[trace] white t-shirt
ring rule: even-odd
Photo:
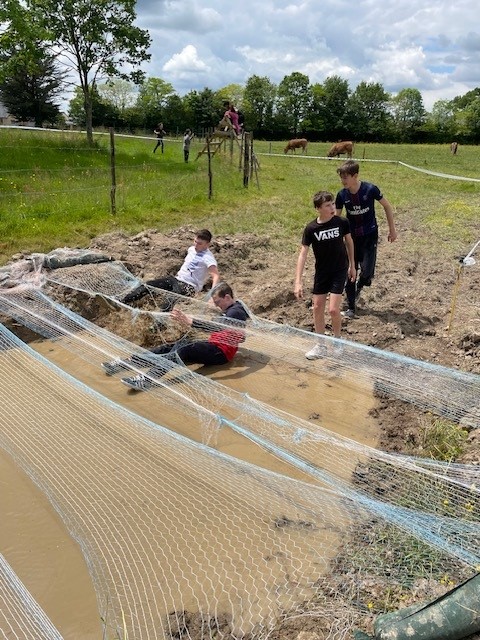
[[[176,275],[177,279],[194,287],[197,293],[201,291],[209,275],[208,269],[212,266],[217,266],[217,262],[210,249],[206,249],[200,252],[196,252],[194,245],[188,248],[186,257],[182,266]]]

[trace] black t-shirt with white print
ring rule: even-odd
[[[303,234],[302,241],[302,245],[309,246],[311,245],[315,256],[315,271],[318,273],[332,273],[343,269],[348,268],[348,257],[343,239],[345,235],[350,234],[350,226],[347,219],[334,215],[328,222],[319,223],[316,218],[306,225]]]

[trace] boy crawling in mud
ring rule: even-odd
[[[170,315],[176,321],[188,327],[196,328],[211,332],[207,340],[197,340],[190,342],[179,341],[173,344],[156,347],[151,350],[152,354],[161,355],[174,354],[185,364],[222,365],[231,361],[237,353],[239,345],[245,338],[242,328],[248,318],[248,313],[240,301],[236,301],[231,287],[225,283],[221,283],[213,290],[212,301],[222,312],[216,323],[192,318],[178,309],[174,309]],[[149,367],[149,371],[145,374],[122,378],[122,382],[134,390],[143,391],[155,385],[155,381],[150,377],[160,377],[169,369],[165,367],[165,360],[159,359],[159,366],[152,365],[153,360],[134,355],[128,359],[106,362],[102,365],[107,375],[113,375],[132,364],[137,367]],[[219,328],[218,323],[224,323],[226,328]]]

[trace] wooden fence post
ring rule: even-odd
[[[109,127],[110,137],[110,156],[111,178],[110,198],[111,200],[111,214],[114,215],[116,214],[116,183],[115,160],[115,148],[114,131],[113,127]]]

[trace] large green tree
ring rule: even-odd
[[[261,77],[253,74],[247,81],[244,92],[243,99],[243,109],[247,126],[257,132],[263,133],[272,130],[273,124],[273,115],[277,89],[276,85],[270,81],[268,77]]]
[[[173,86],[169,83],[160,78],[154,77],[150,77],[141,84],[136,104],[137,108],[144,114],[144,126],[148,129],[154,129],[159,122],[163,122],[167,131],[173,125],[165,115],[165,109],[171,97],[175,94]]]
[[[458,128],[456,116],[456,110],[453,106],[451,101],[445,100],[440,100],[435,102],[430,113],[426,114],[426,121],[423,127],[430,142],[444,142],[447,140],[454,140],[458,135]]]
[[[184,102],[180,96],[176,93],[169,96],[166,101],[163,108],[163,120],[166,124],[167,133],[173,135],[183,133],[187,127],[190,127],[190,123],[186,114]]]
[[[92,108],[93,96],[100,79],[117,77],[138,82],[143,79],[143,73],[137,68],[151,56],[147,52],[151,41],[148,32],[134,25],[136,0],[25,0],[28,8],[47,32],[47,40],[53,47],[62,52],[62,59],[67,69],[75,73],[78,78],[84,102],[87,136],[89,143],[93,142],[92,118]],[[126,71],[127,67],[134,70]]]
[[[116,107],[110,102],[102,98],[99,94],[97,88],[94,88],[92,94],[92,127],[108,127],[123,124],[120,113]],[[69,109],[68,113],[70,118],[75,125],[84,128],[86,127],[86,116],[84,106],[84,97],[80,87],[76,87],[72,98],[69,103]]]
[[[189,121],[189,127],[198,133],[202,130],[214,127],[222,118],[224,111],[222,100],[220,96],[208,88],[204,88],[201,92],[192,91],[184,96],[185,113]]]
[[[61,91],[62,77],[56,67],[54,58],[45,53],[39,58],[34,66],[22,63],[18,61],[14,68],[14,73],[0,81],[0,98],[10,114],[20,121],[26,121],[33,120],[36,127],[42,127],[45,122],[54,124],[60,114],[60,108],[56,100],[57,94]]]
[[[355,140],[374,141],[378,141],[383,140],[387,137],[391,127],[391,116],[389,112],[390,100],[390,96],[384,89],[380,83],[374,83],[360,82],[350,97],[347,112],[348,121],[350,125],[352,136]]]
[[[464,110],[465,123],[468,131],[469,141],[476,144],[480,143],[480,96],[473,99]]]
[[[452,106],[456,109],[462,109],[466,108],[469,104],[478,98],[480,98],[480,88],[476,88],[469,91],[462,96],[456,96],[452,101]]]
[[[325,79],[323,85],[316,84],[312,88],[312,108],[310,118],[314,129],[323,131],[326,138],[333,141],[344,139],[350,129],[347,117],[347,107],[350,95],[348,83],[349,82],[335,75]]]
[[[426,118],[426,112],[424,108],[422,96],[418,89],[408,88],[402,90],[395,96],[391,100],[392,110],[396,129],[399,140],[409,142],[415,140],[415,135],[425,122]]]
[[[119,78],[114,79],[109,79],[106,83],[98,85],[98,93],[103,100],[113,105],[120,113],[124,113],[126,110],[134,105],[137,98],[137,94],[134,84],[126,80]]]
[[[238,109],[243,109],[243,100],[245,88],[240,84],[236,83],[232,83],[216,91],[217,96],[219,97],[222,103],[226,101],[230,102]]]
[[[43,40],[44,33],[30,13],[15,0],[6,0],[0,8],[0,22],[3,28],[0,35],[0,96],[9,113],[19,120],[33,120],[36,126],[42,126],[44,121],[54,123],[61,111],[57,103],[59,94],[63,89],[64,76],[59,69],[54,55],[49,52]]]
[[[295,72],[283,78],[278,87],[277,112],[279,123],[284,124],[288,132],[296,136],[303,129],[305,120],[309,115],[312,104],[312,93],[308,76],[298,72]]]

